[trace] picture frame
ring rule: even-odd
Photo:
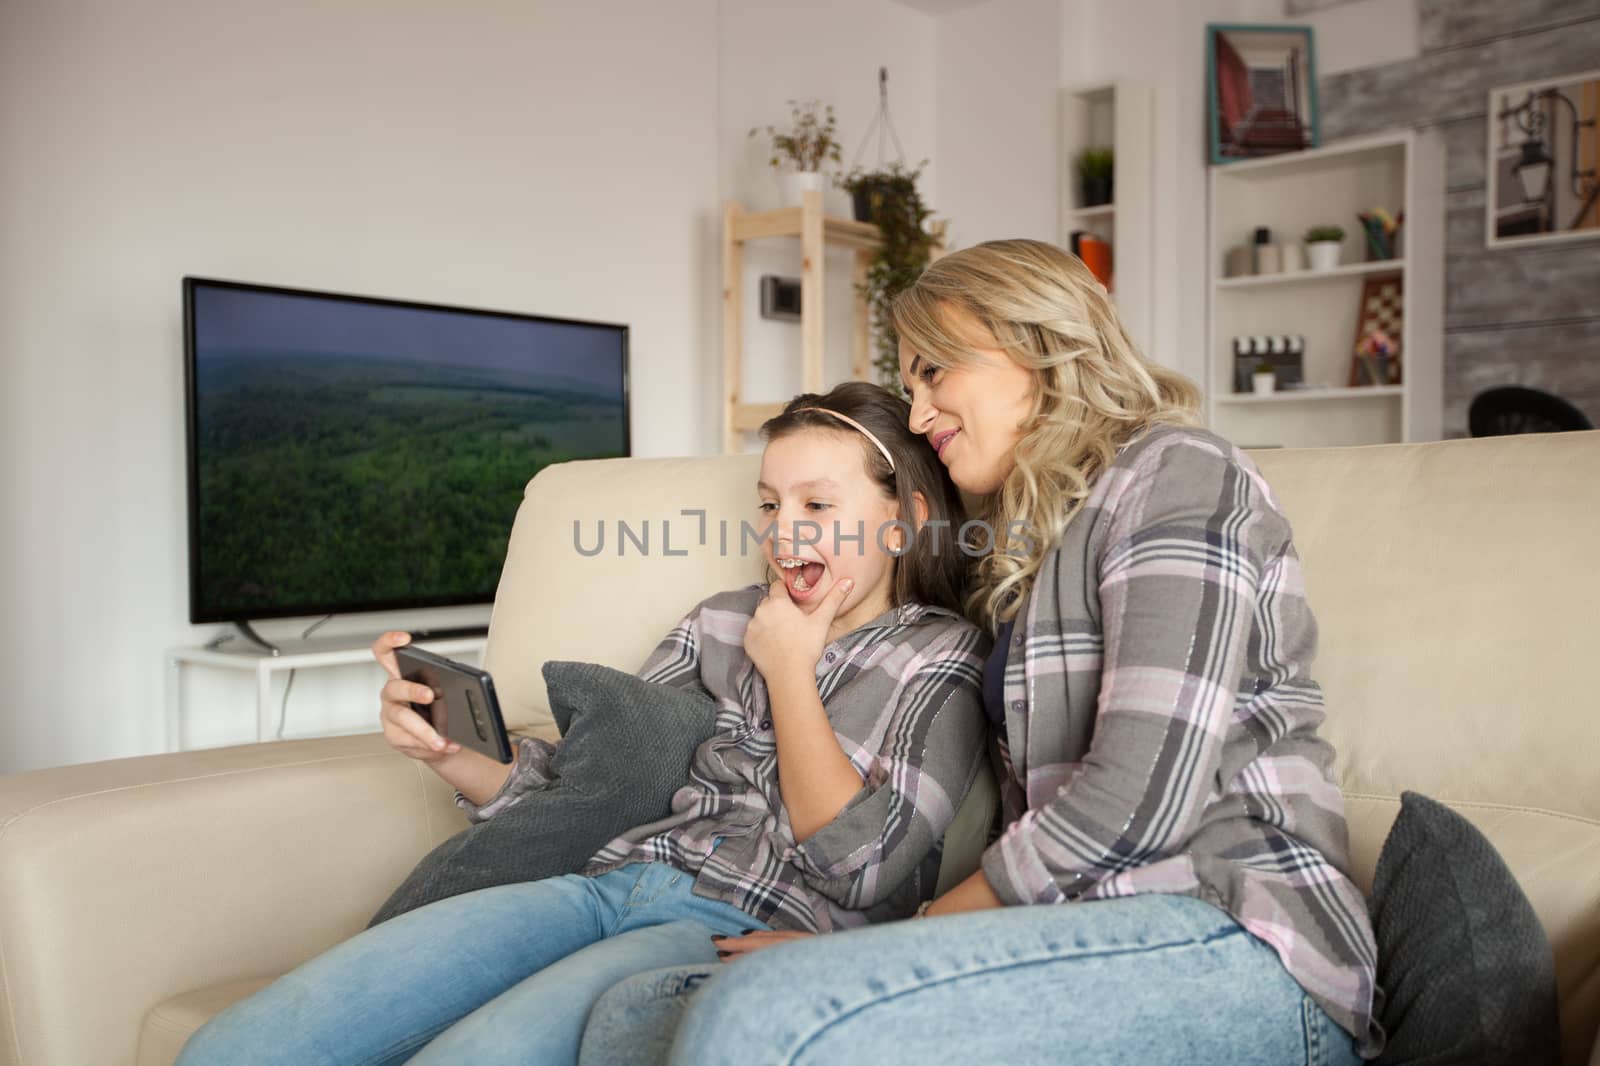
[[[1207,24],[1206,30],[1207,86],[1210,163],[1218,165],[1312,148],[1320,144],[1313,32],[1311,26],[1275,25]]]
[[[1600,238],[1600,69],[1494,88],[1487,95],[1485,242],[1488,248],[1519,247],[1527,244]]]

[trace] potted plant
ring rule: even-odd
[[[1114,151],[1110,148],[1087,148],[1079,155],[1078,170],[1080,181],[1081,207],[1092,207],[1112,203],[1113,197]]]
[[[821,169],[825,162],[840,163],[841,147],[836,138],[836,121],[833,106],[823,106],[820,101],[790,101],[791,115],[790,127],[784,132],[770,125],[764,128],[771,141],[770,165],[783,177],[786,199],[799,203],[803,190],[823,191],[825,185]],[[750,137],[758,135],[763,129],[759,127],[750,129]]]
[[[1256,367],[1252,374],[1252,384],[1253,392],[1258,395],[1265,395],[1274,393],[1276,388],[1276,378],[1274,368],[1264,365]]]
[[[881,239],[859,291],[867,302],[875,333],[874,366],[882,383],[892,388],[899,378],[898,338],[888,323],[888,310],[895,297],[914,282],[931,261],[934,239],[925,229],[930,213],[915,185],[928,161],[924,160],[911,169],[896,161],[874,171],[855,171],[836,182],[858,202],[857,218],[877,225]]]
[[[1304,236],[1310,268],[1314,270],[1330,270],[1339,266],[1341,243],[1344,237],[1344,231],[1340,226],[1329,225],[1310,227]]]

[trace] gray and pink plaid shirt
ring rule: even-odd
[[[1364,897],[1352,880],[1343,799],[1333,777],[1334,751],[1316,732],[1324,717],[1322,692],[1310,673],[1318,637],[1288,523],[1252,461],[1229,443],[1205,431],[1158,425],[1124,448],[1045,559],[1009,646],[1003,684],[1007,735],[1001,746],[1004,830],[983,856],[985,876],[1006,903],[1066,903],[1154,893],[1189,894],[1222,908],[1274,951],[1304,990],[1373,1058],[1384,1042],[1374,1018],[1375,942]]]
[[[827,646],[816,668],[816,685],[836,737],[864,783],[831,823],[796,844],[779,791],[776,740],[765,682],[743,648],[744,632],[768,588],[759,585],[716,595],[701,603],[665,637],[638,673],[644,680],[706,692],[717,701],[717,733],[696,750],[685,787],[677,792],[665,819],[636,828],[606,845],[584,868],[589,876],[635,862],[661,862],[695,875],[695,893],[729,902],[778,929],[825,931],[908,916],[935,891],[941,855],[941,841],[985,757],[987,726],[981,707],[980,682],[988,641],[974,625],[948,610],[913,603],[892,609]],[[551,743],[523,737],[514,770],[500,793],[480,807],[456,798],[473,820],[481,820],[546,784]]]

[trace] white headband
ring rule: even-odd
[[[817,407],[798,408],[794,413],[809,411],[825,413],[854,428],[870,440],[882,454],[890,467],[892,472],[896,472],[896,465],[890,453],[883,443],[871,432],[864,426],[852,418],[832,409]]]

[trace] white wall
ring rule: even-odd
[[[789,122],[789,99],[818,100],[834,104],[843,159],[839,169],[848,170],[856,158],[867,168],[879,164],[876,135],[863,144],[879,105],[878,69],[888,68],[890,114],[908,165],[932,158],[919,185],[925,200],[943,212],[940,177],[948,164],[935,150],[934,34],[938,19],[887,0],[815,0],[801,8],[780,0],[741,0],[723,5],[720,29],[720,173],[725,198],[737,200],[748,210],[759,211],[785,206],[775,171],[770,166],[769,125],[784,130]],[[748,402],[779,402],[801,389],[800,323],[762,319],[759,313],[759,279],[764,273],[799,279],[801,271],[798,239],[772,239],[748,243],[745,248],[743,398]],[[832,248],[825,261],[826,381],[847,379],[851,364],[852,252]],[[849,216],[849,198],[830,186],[824,201],[829,212]],[[722,397],[719,375],[707,395],[714,402]],[[746,447],[759,449],[759,438],[750,433]]]
[[[1154,226],[1156,235],[1150,356],[1200,381],[1204,381],[1207,248],[1207,148],[1204,26],[1212,22],[1307,24],[1314,28],[1318,76],[1394,60],[1417,53],[1415,0],[1361,0],[1293,18],[1285,17],[1283,0],[1141,0],[1137,3],[1116,3],[1105,0],[1061,0],[1061,86],[1073,87],[1121,78],[1143,79],[1154,89]]]
[[[935,155],[934,36],[939,19],[887,0],[825,0],[800,11],[778,1],[502,0],[197,5],[186,0],[7,0],[0,4],[0,453],[0,596],[0,672],[11,689],[0,707],[0,773],[163,750],[163,649],[204,642],[223,627],[187,625],[180,276],[189,274],[625,322],[632,326],[633,440],[637,455],[708,453],[720,447],[720,203],[729,196],[757,210],[778,205],[777,189],[749,127],[782,121],[789,97],[831,99],[849,159],[877,106],[877,66],[890,67],[893,116],[910,161]],[[748,256],[746,378],[751,399],[782,399],[798,388],[798,326],[758,318],[755,280],[763,271],[798,275],[797,247],[770,247]],[[376,711],[376,667],[300,672],[287,704],[288,734],[368,728]],[[190,746],[253,740],[253,686],[248,676],[190,671]],[[318,634],[486,620],[486,607],[339,618]],[[849,256],[839,257],[832,286],[829,341],[840,378],[849,361]],[[269,638],[295,637],[309,618],[261,624]],[[939,207],[937,161],[922,185]]]
[[[998,237],[1056,234],[1056,88],[1062,82],[1058,0],[999,0],[935,16],[889,0],[819,0],[801,10],[777,0],[598,0],[477,0],[448,7],[421,1],[198,5],[186,0],[4,0],[0,12],[0,486],[6,505],[0,532],[0,673],[10,688],[0,708],[0,773],[160,751],[164,748],[163,649],[204,642],[223,628],[188,626],[180,279],[184,274],[626,322],[632,326],[633,440],[638,455],[707,453],[720,447],[720,218],[725,197],[760,211],[781,201],[752,126],[782,123],[790,97],[833,101],[848,165],[877,107],[877,67],[889,67],[892,114],[909,162],[932,158],[921,186],[960,246]],[[776,242],[746,255],[746,398],[780,400],[799,388],[798,326],[759,319],[755,288],[760,273],[799,274],[797,244]],[[376,708],[376,667],[300,673],[286,707],[289,735],[368,728]],[[197,671],[188,687],[192,747],[253,740],[253,687],[247,676]],[[849,358],[849,255],[830,256],[830,380],[844,377]],[[486,607],[338,618],[320,634],[486,620]],[[309,618],[261,624],[269,638],[295,637]]]
[[[161,750],[163,647],[201,642],[219,628],[186,625],[185,499],[179,277],[186,273],[631,323],[635,450],[644,456],[707,451],[716,446],[718,421],[701,384],[717,375],[716,273],[704,270],[719,204],[718,36],[716,0],[562,2],[539,0],[198,4],[182,0],[9,0],[0,6],[0,475],[6,517],[0,525],[0,678],[0,773]],[[376,690],[365,673],[351,681],[306,674],[296,681],[290,718],[322,706],[370,722]],[[209,744],[250,737],[248,685],[218,685],[228,699],[204,699],[194,741]],[[370,631],[390,620],[352,619]],[[305,623],[262,627],[282,634]]]
[[[1061,83],[1059,40],[1062,12],[1059,0],[991,0],[941,17],[937,28],[936,92],[940,206],[951,218],[949,238],[954,246],[969,246],[985,240],[1024,237],[1055,242],[1059,233],[1057,91]]]
[[[1059,0],[991,0],[934,17],[892,1],[818,0],[799,10],[779,0],[742,0],[723,5],[721,27],[722,182],[726,195],[757,211],[783,205],[776,178],[768,165],[767,138],[747,136],[751,127],[784,126],[789,98],[826,100],[835,105],[846,170],[856,159],[869,166],[878,164],[876,136],[862,144],[878,107],[878,67],[888,67],[890,113],[908,164],[931,160],[918,185],[925,199],[947,223],[952,247],[1000,237],[1030,236],[1053,241],[1057,231],[1056,91],[1059,84]],[[754,402],[784,400],[800,388],[800,325],[760,319],[757,286],[762,273],[799,277],[798,242],[773,240],[745,246],[743,397]],[[834,249],[827,258],[827,381],[847,378],[850,364],[851,253]],[[848,199],[835,190],[829,194],[829,210],[848,214]],[[752,433],[746,446],[759,446]],[[715,403],[721,391],[706,394]]]

